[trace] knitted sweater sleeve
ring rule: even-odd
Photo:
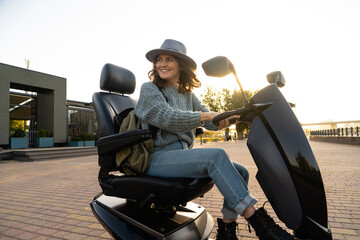
[[[138,118],[146,123],[167,131],[175,133],[179,133],[189,131],[201,125],[200,118],[200,112],[188,111],[184,111],[177,109],[173,109],[166,101],[163,95],[156,85],[150,82],[147,82],[142,85],[140,93],[140,97],[137,104],[135,108],[135,113]]]
[[[193,102],[192,100],[193,104],[194,111],[207,112],[209,112],[209,109],[203,104],[201,102],[196,96],[195,94],[192,94]],[[219,130],[217,126],[216,126],[210,121],[204,121],[204,123],[203,127],[208,130],[216,131]]]

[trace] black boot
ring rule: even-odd
[[[218,218],[217,220],[218,226],[217,232],[218,231],[217,235],[216,240],[238,240],[238,238],[236,236],[236,232],[237,224],[236,222],[226,223],[223,222],[222,219]]]
[[[246,220],[250,223],[250,224],[255,230],[256,234],[259,238],[259,240],[294,240],[295,238],[288,233],[275,223],[273,219],[269,216],[264,208],[259,208],[251,217]]]

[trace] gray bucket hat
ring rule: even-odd
[[[170,39],[166,39],[159,49],[155,49],[150,51],[146,54],[146,58],[151,62],[154,62],[155,59],[158,55],[163,54],[167,54],[172,55],[183,60],[188,63],[190,67],[194,70],[198,67],[195,61],[188,56],[187,57],[187,53],[186,48],[184,44],[178,41]]]

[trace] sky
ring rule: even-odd
[[[105,63],[110,63],[129,69],[135,74],[137,81],[134,97],[138,98],[141,84],[148,81],[147,73],[153,65],[145,58],[146,52],[160,47],[165,39],[175,39],[182,42],[186,45],[188,53],[198,64],[197,74],[202,83],[202,88],[194,91],[199,97],[207,86],[217,89],[227,88],[232,91],[237,87],[235,79],[231,77],[219,79],[206,76],[201,68],[203,62],[215,56],[227,56],[235,66],[239,78],[245,90],[256,90],[267,86],[266,74],[275,71],[281,71],[286,79],[286,86],[280,89],[289,102],[296,103],[295,113],[301,123],[311,123],[332,120],[337,121],[360,120],[359,102],[360,58],[360,0],[181,0],[54,0],[0,0],[0,63],[26,68],[26,59],[30,62],[28,69],[67,78],[67,99],[86,102],[91,102],[92,93],[100,91],[99,80],[101,69]]]

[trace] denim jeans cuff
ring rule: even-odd
[[[221,210],[222,213],[225,218],[232,220],[237,220],[239,214],[238,213],[233,211],[234,210],[230,210],[224,207]]]
[[[239,214],[242,216],[246,208],[250,207],[256,204],[257,202],[257,201],[254,197],[249,194],[250,195],[248,195],[236,206],[234,210]]]

